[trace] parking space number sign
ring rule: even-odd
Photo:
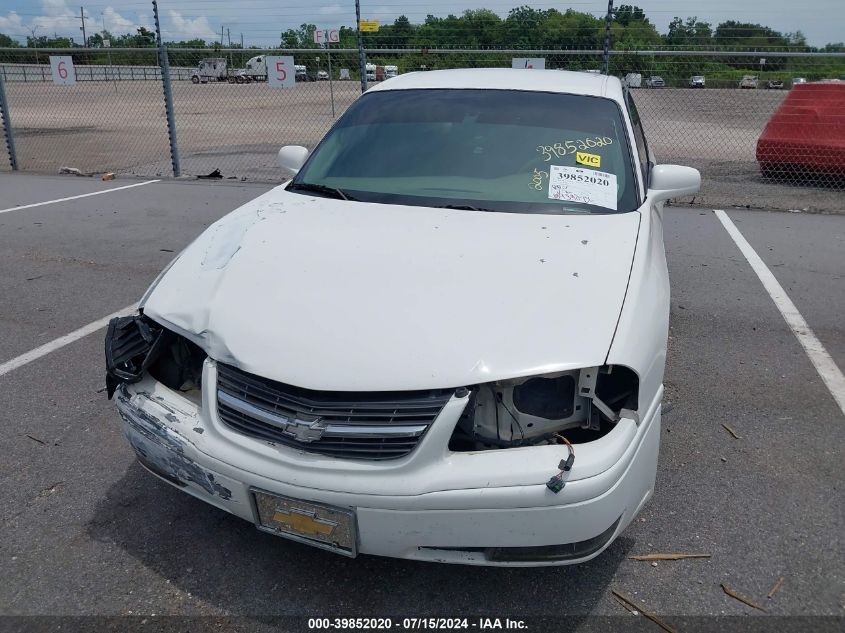
[[[292,88],[295,84],[295,73],[294,60],[293,56],[266,56],[266,61],[268,76],[268,83],[270,87],[285,88]]]
[[[60,85],[74,85],[76,82],[76,76],[72,58],[71,56],[49,56],[53,83]]]

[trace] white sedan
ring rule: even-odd
[[[174,260],[143,297],[139,314],[112,321],[106,339],[107,374],[127,438],[148,471],[190,494],[246,520],[268,532],[351,556],[361,553],[451,563],[524,566],[568,564],[596,557],[625,529],[652,494],[657,463],[669,312],[669,286],[663,242],[663,201],[697,191],[701,177],[691,168],[653,163],[632,98],[616,78],[576,72],[492,69],[407,73],[370,89],[350,107],[316,148],[282,147],[278,161],[295,177],[214,223]]]

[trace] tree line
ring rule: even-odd
[[[427,16],[421,24],[414,24],[403,14],[391,24],[382,25],[377,33],[363,33],[364,48],[385,48],[550,49],[594,49],[603,47],[605,35],[605,18],[574,10],[536,9],[529,6],[520,6],[510,10],[504,19],[490,9],[465,10],[461,15]],[[623,4],[613,12],[611,26],[611,42],[614,49],[646,49],[660,47],[708,47],[716,49],[775,49],[830,52],[845,50],[845,43],[831,43],[821,48],[809,47],[801,30],[784,34],[764,25],[728,20],[715,26],[696,17],[674,18],[665,34],[661,34],[639,6]],[[105,31],[92,34],[86,43],[90,47],[102,47],[106,39],[112,47],[142,48],[155,46],[155,34],[141,26],[136,32],[119,35]],[[298,28],[285,30],[280,35],[279,48],[296,49],[318,48],[313,40],[314,24],[304,23]],[[78,45],[69,37],[27,36],[26,48],[72,48]],[[168,47],[223,49],[223,42],[193,39],[167,42]],[[354,28],[344,25],[340,30],[340,48],[357,47],[357,34]],[[18,42],[0,32],[0,47],[19,47]]]
[[[504,19],[490,9],[465,10],[460,16],[450,15],[443,17],[428,15],[422,24],[412,24],[406,16],[400,16],[391,24],[381,25],[378,33],[362,33],[365,48],[401,48],[538,49],[601,49],[605,36],[605,18],[571,9],[562,12],[555,9],[536,9],[529,6],[521,6],[510,10]],[[612,17],[610,38],[613,49],[646,49],[664,47],[706,47],[725,50],[738,48],[795,50],[832,52],[845,50],[844,43],[829,44],[822,48],[808,47],[805,35],[799,30],[785,34],[763,25],[729,20],[715,26],[696,17],[674,18],[665,34],[661,34],[639,6],[623,4],[616,9]],[[307,23],[282,32],[280,47],[285,48],[315,48],[312,35],[317,26]],[[340,27],[340,48],[354,48],[357,44],[355,28]]]
[[[602,70],[601,54],[571,55],[565,49],[602,50],[605,36],[605,19],[574,10],[537,9],[524,5],[511,10],[504,19],[489,9],[466,10],[459,16],[429,16],[420,24],[412,24],[406,16],[397,17],[392,24],[382,24],[378,32],[361,34],[371,63],[398,65],[400,73],[419,69],[510,66],[511,55],[503,50],[561,50],[559,54],[544,54],[546,67],[575,70]],[[683,55],[685,48],[721,51],[805,51],[834,52],[845,51],[844,43],[833,43],[821,48],[809,47],[802,32],[781,33],[763,25],[729,20],[715,26],[694,17],[672,19],[666,34],[661,34],[639,6],[622,4],[612,15],[610,42],[615,54],[610,59],[609,73],[621,76],[629,72],[663,76],[669,85],[685,85],[691,74],[706,74],[709,86],[734,85],[743,74],[750,73],[786,80],[796,75],[814,79],[845,76],[845,60],[838,58],[787,58],[770,53],[764,65],[759,62],[764,55],[740,54],[731,57]],[[134,33],[116,35],[105,31],[89,36],[88,45],[98,51],[79,53],[75,63],[149,65],[157,64],[155,52],[111,50],[103,47],[106,39],[112,48],[155,48],[155,34],[142,26]],[[269,49],[265,47],[224,47],[221,41],[192,40],[167,42],[171,65],[189,67],[210,56],[226,56],[233,67],[243,67],[247,59]],[[280,33],[279,49],[296,50],[294,59],[316,74],[318,68],[325,70],[324,54],[314,40],[315,24],[306,23]],[[27,37],[27,46],[3,55],[2,62],[44,63],[40,48],[78,48],[70,38],[40,37]],[[343,67],[355,78],[358,73],[357,53],[332,53],[335,78]],[[331,48],[357,49],[357,32],[353,27],[341,26],[339,43]],[[659,49],[678,50],[678,54],[654,56],[634,53]],[[12,39],[0,33],[0,47],[16,45]],[[456,49],[482,50],[486,52],[465,54]],[[406,51],[397,54],[387,49]],[[301,52],[313,50],[314,55]]]

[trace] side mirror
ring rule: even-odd
[[[296,175],[304,163],[308,156],[309,152],[307,148],[295,145],[290,145],[281,147],[278,153],[277,160],[281,168],[292,175]]]
[[[668,164],[655,166],[651,172],[647,198],[653,202],[663,201],[683,195],[696,194],[700,189],[701,177],[698,170],[690,167]]]

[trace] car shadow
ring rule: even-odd
[[[258,617],[278,615],[321,616],[485,616],[496,617],[568,615],[567,624],[572,626],[596,606],[634,541],[621,536],[599,557],[581,565],[539,568],[492,568],[417,562],[363,555],[351,559],[261,532],[249,523],[176,490],[148,473],[134,461],[121,480],[114,484],[96,506],[94,517],[87,525],[88,533],[95,541],[113,543],[178,588],[228,614]]]

